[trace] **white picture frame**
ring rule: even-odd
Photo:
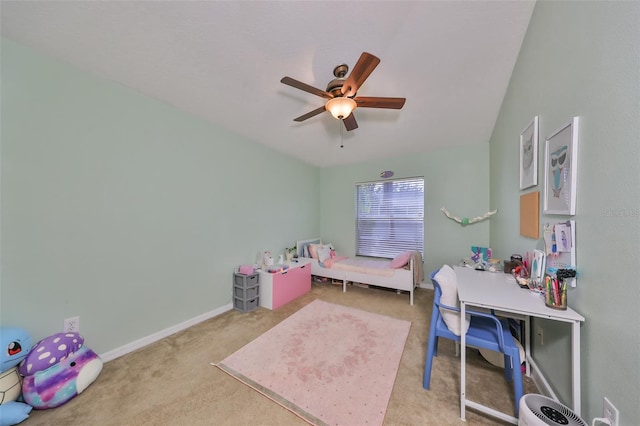
[[[545,253],[541,250],[535,249],[533,252],[533,257],[531,267],[530,277],[535,283],[540,284],[542,283],[546,269],[545,264]]]
[[[573,119],[562,126],[545,140],[545,164],[543,212],[550,215],[575,215],[576,205],[577,179],[577,172],[578,164],[577,157],[579,137],[579,117],[573,117]]]
[[[520,190],[532,187],[538,185],[538,123],[539,119],[537,115],[533,119],[522,132],[520,136],[519,146],[520,150],[519,160],[520,178]]]

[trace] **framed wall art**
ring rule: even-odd
[[[537,185],[538,181],[537,171],[538,169],[538,115],[533,119],[520,135],[520,190],[525,189]]]
[[[575,215],[577,182],[577,155],[579,136],[579,117],[574,117],[571,121],[565,124],[546,139],[545,148],[544,205],[543,210],[545,214]]]

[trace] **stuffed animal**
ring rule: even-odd
[[[0,327],[0,426],[8,426],[18,424],[27,418],[33,407],[22,402],[16,401],[20,398],[22,390],[22,381],[18,371],[17,365],[26,358],[32,346],[32,339],[27,331],[18,327]]]
[[[57,407],[67,402],[79,394],[96,380],[102,369],[103,363],[99,356],[85,346],[83,337],[77,333],[58,333],[39,341],[33,348],[19,368],[20,374],[24,375],[23,388],[23,396],[25,401],[37,409],[45,409]]]

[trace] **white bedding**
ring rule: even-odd
[[[394,275],[394,270],[390,266],[391,261],[354,258],[345,258],[331,264],[331,269],[346,271],[360,272],[360,273],[376,275],[389,277]]]

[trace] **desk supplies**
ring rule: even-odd
[[[504,267],[503,269],[505,274],[512,274],[514,269],[516,269],[522,262],[522,256],[519,254],[513,254],[510,256],[510,260],[504,260]]]
[[[502,272],[501,263],[500,259],[490,258],[492,259],[489,259],[487,270],[490,272]]]
[[[565,280],[556,277],[546,276],[545,279],[545,305],[551,308],[561,310],[567,310],[567,285]]]
[[[503,261],[504,265],[503,270],[505,274],[511,274],[513,271],[518,265],[518,263],[511,260],[505,260]]]
[[[528,262],[528,252],[526,258],[526,259],[522,261],[522,256],[518,255],[512,255],[511,258],[512,262],[515,266],[512,270],[512,274],[518,284],[521,288],[530,288],[532,283]]]

